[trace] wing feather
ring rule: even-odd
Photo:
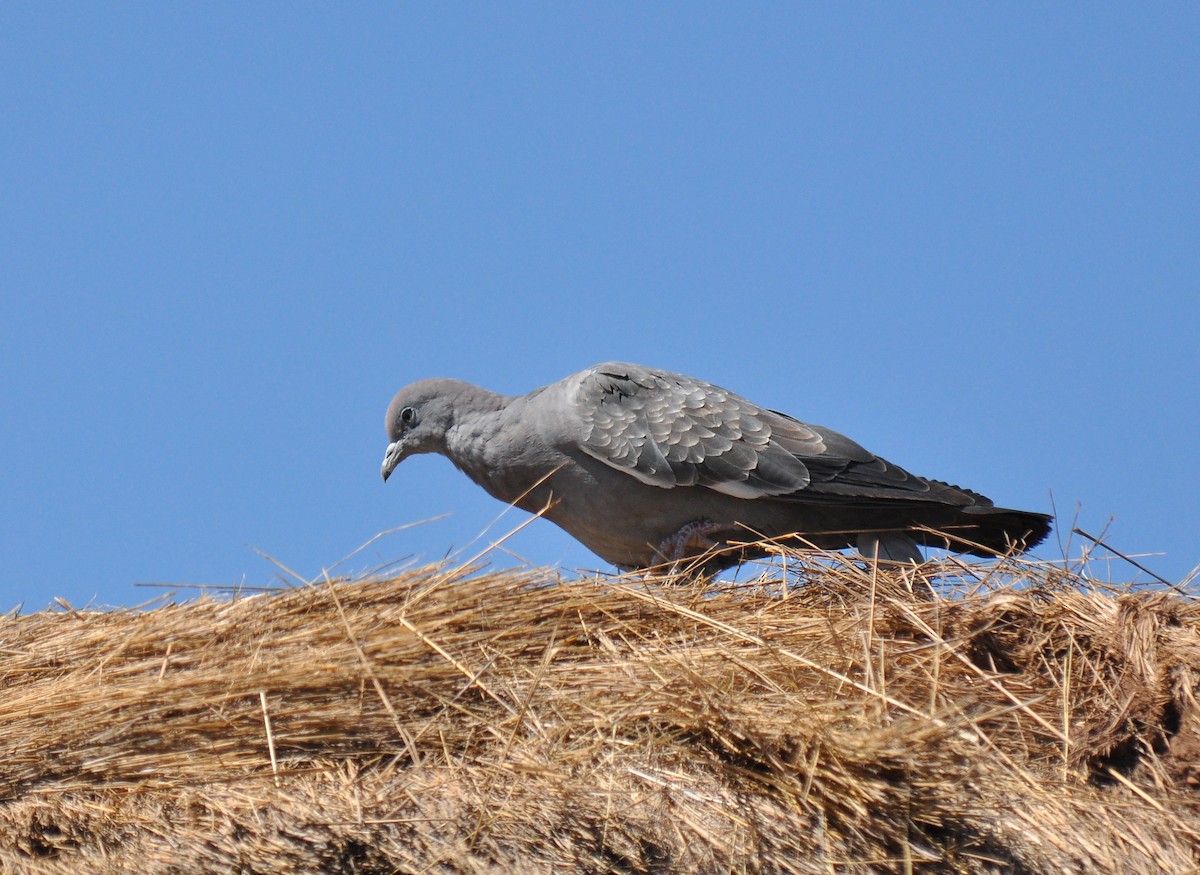
[[[648,484],[664,488],[699,485],[740,498],[751,499],[772,496],[809,500],[825,495],[920,499],[929,497],[931,483],[877,457],[842,434],[801,422],[783,413],[759,407],[726,389],[685,376],[626,363],[614,362],[595,366],[574,377],[573,405],[584,426],[581,449],[589,455]]]
[[[701,485],[746,498],[786,494],[804,488],[810,478],[801,457],[772,442],[772,428],[763,414],[774,416],[729,391],[684,376],[623,363],[609,363],[580,373],[574,400],[586,430],[581,446],[585,452],[650,484],[662,487]],[[794,420],[787,430],[791,445],[817,447],[821,439]]]

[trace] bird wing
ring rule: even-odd
[[[664,488],[699,485],[739,498],[849,496],[922,498],[930,489],[930,483],[874,456],[852,440],[830,430],[808,425],[787,415],[758,406],[726,389],[679,374],[623,363],[605,363],[578,374],[572,401],[585,427],[581,449],[589,455],[648,484]]]

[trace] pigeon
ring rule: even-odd
[[[386,412],[387,447],[381,473],[385,482],[404,458],[421,453],[440,453],[495,498],[552,521],[617,569],[691,568],[708,576],[768,553],[770,542],[824,550],[855,548],[866,558],[903,563],[924,561],[918,545],[948,548],[980,556],[1022,552],[1040,543],[1050,531],[1049,515],[999,508],[981,494],[940,481],[921,478],[877,456],[840,433],[758,405],[720,386],[668,371],[619,361],[599,364],[521,396],[504,396],[456,379],[423,379],[398,391]]]

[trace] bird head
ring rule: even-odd
[[[452,380],[428,379],[409,385],[396,394],[389,405],[385,419],[385,429],[389,440],[381,470],[382,478],[386,481],[395,468],[410,455],[433,452],[445,452],[445,434],[453,422],[454,400],[458,387],[464,385]]]

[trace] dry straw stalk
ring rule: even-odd
[[[1107,591],[1058,566],[1012,560],[969,566],[953,560],[927,566],[925,577],[859,566],[843,557],[792,554],[786,589],[775,572],[751,584],[705,586],[628,578],[560,579],[555,573],[427,566],[386,579],[330,582],[233,600],[207,598],[145,610],[49,611],[0,619],[4,695],[0,716],[0,873],[523,872],[1056,873],[1196,871],[1200,824],[1196,802],[1200,607],[1178,594]],[[950,578],[949,598],[915,599],[911,587]]]

